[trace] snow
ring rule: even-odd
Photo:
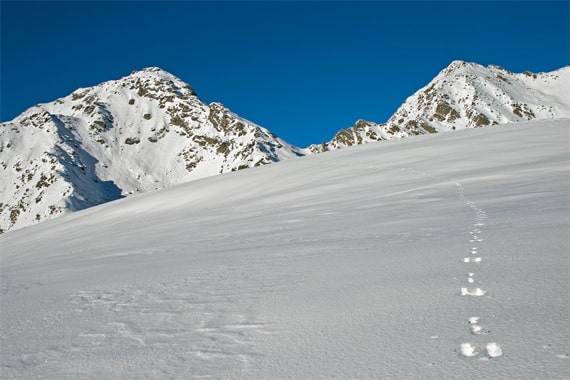
[[[570,160],[568,147],[570,119],[562,119],[465,130],[364,145],[213,177],[112,202],[0,235],[1,379],[179,379],[200,378],[271,379],[331,378],[432,379],[565,379],[569,377],[569,197]]]

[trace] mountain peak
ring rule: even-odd
[[[461,60],[455,60],[450,63],[446,69],[448,70],[446,71],[452,71],[456,70],[475,66],[479,66],[478,64]]]
[[[117,80],[108,81],[92,87],[79,89],[66,97],[30,108],[12,121],[0,124],[0,175],[4,180],[0,189],[0,231],[22,227],[71,211],[79,210],[122,197],[163,188],[201,178],[269,163],[304,154],[304,152],[280,139],[267,130],[233,113],[220,103],[204,104],[189,85],[173,75],[157,67],[149,67]]]
[[[138,87],[144,87],[149,88],[156,87],[160,83],[167,86],[164,87],[164,91],[171,92],[175,92],[181,89],[189,90],[192,95],[196,95],[192,87],[174,75],[158,67],[149,67],[139,70],[135,70],[128,76],[122,78],[117,81],[111,81],[105,83],[130,82],[136,81]],[[122,83],[120,84],[123,86],[126,84]]]
[[[148,72],[166,72],[162,68],[154,66],[150,66],[152,67],[148,67],[141,69],[141,71]]]
[[[173,75],[167,71],[159,67],[147,67],[139,70],[135,70],[131,72],[131,76],[136,75],[140,75],[145,73],[154,74],[164,75],[169,76],[173,76],[174,78],[174,75]]]
[[[454,69],[452,68],[457,68],[468,65],[469,63],[465,61],[461,60],[453,60],[448,66],[448,68]]]
[[[564,68],[548,73],[535,74],[528,72],[516,74],[496,65],[485,66],[456,59],[429,83],[407,99],[386,123],[380,124],[359,120],[351,127],[341,131],[329,142],[311,146],[311,151],[318,152],[374,141],[405,137],[415,135],[523,121],[534,119],[553,119],[570,117],[570,86],[570,69]]]

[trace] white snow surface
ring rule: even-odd
[[[208,178],[103,204],[0,236],[1,257],[1,379],[190,379],[194,378],[273,379],[567,379],[569,375],[569,216],[570,172],[569,139],[570,119],[537,121],[421,136],[402,140],[368,144]]]

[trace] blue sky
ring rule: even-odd
[[[487,65],[496,64],[512,71],[550,71],[569,64],[569,2],[496,1],[344,2],[317,1],[307,2],[199,2],[181,1],[13,2],[1,1],[1,121],[8,121],[33,105],[66,96],[78,87],[86,87],[127,75],[134,70],[157,65],[192,85],[201,99],[207,102],[220,101],[235,113],[267,128],[291,143],[302,147],[331,139],[337,131],[350,126],[359,118],[380,122],[385,122],[406,98],[428,82],[452,61],[458,59]]]

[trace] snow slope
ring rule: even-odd
[[[364,379],[567,379],[569,375],[569,177],[569,119],[556,121],[537,121],[417,137],[341,150],[213,177],[112,202],[1,235],[1,378],[6,379],[174,379],[207,378],[263,379],[355,378]]]
[[[479,127],[538,119],[538,120],[564,118],[570,117],[570,66],[546,73],[514,73],[495,65],[485,67],[478,64],[461,61],[454,61],[426,85],[404,101],[404,102],[385,124],[379,124],[369,121],[359,120],[352,127],[339,131],[331,141],[309,147],[312,152],[331,150],[374,141],[408,137],[414,135]]]

